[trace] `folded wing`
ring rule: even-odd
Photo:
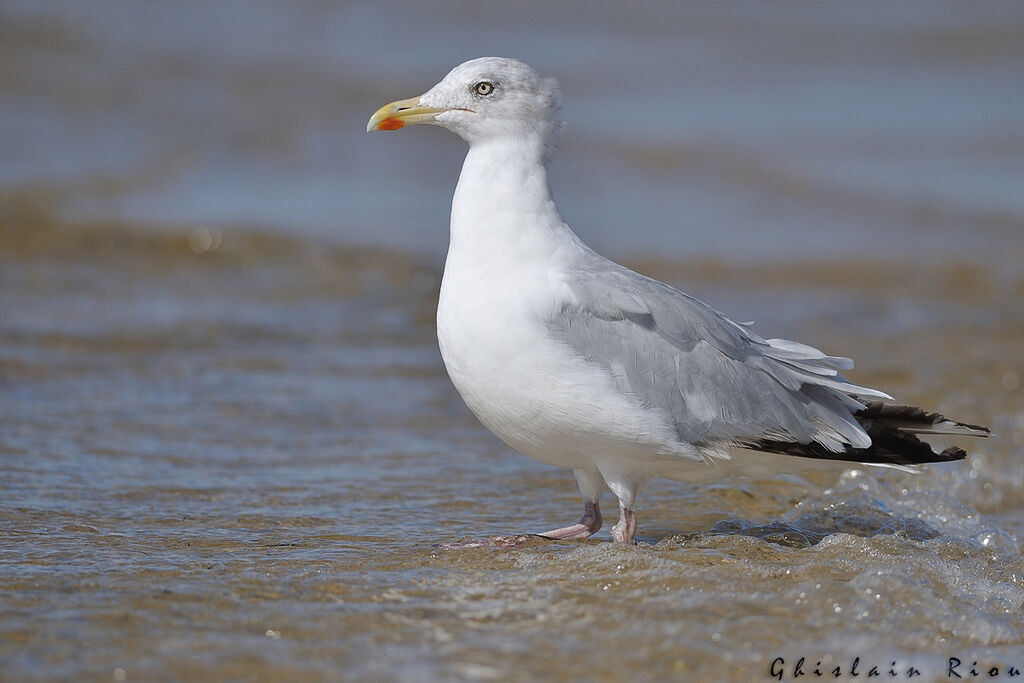
[[[671,421],[680,442],[696,446],[709,458],[725,455],[731,446],[809,457],[890,464],[909,464],[964,457],[961,448],[937,452],[916,437],[916,433],[948,433],[954,429],[980,430],[911,407],[886,405],[872,399],[892,398],[880,391],[855,385],[839,372],[854,367],[851,359],[829,356],[810,346],[783,339],[763,339],[747,325],[734,322],[706,304],[670,287],[591,253],[565,280],[572,296],[548,322],[551,331],[583,357],[609,374],[615,386]]]

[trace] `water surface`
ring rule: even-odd
[[[11,679],[130,678],[468,680],[586,677],[597,679],[763,678],[773,657],[893,657],[937,670],[947,653],[1009,661],[1021,651],[1024,565],[1018,550],[1024,485],[1019,349],[1024,341],[1024,277],[1008,278],[970,266],[943,269],[843,262],[828,268],[637,264],[743,314],[759,311],[763,330],[802,338],[861,359],[853,379],[994,427],[999,437],[974,445],[971,460],[910,475],[895,472],[829,473],[704,485],[656,481],[641,493],[639,547],[614,547],[604,531],[592,542],[531,544],[519,550],[440,550],[437,544],[471,536],[537,531],[575,519],[580,504],[570,474],[514,454],[476,424],[448,383],[436,349],[432,321],[439,272],[415,258],[237,232],[212,251],[194,252],[187,229],[149,236],[120,226],[62,228],[17,222],[3,229],[2,439],[0,586],[3,672]],[[850,269],[869,273],[871,282],[849,283]]]
[[[493,8],[457,2],[426,10],[413,3],[12,3],[0,10],[4,57],[0,81],[0,680],[769,680],[777,657],[791,679],[798,659],[853,681],[850,666],[922,670],[919,680],[945,680],[948,658],[1024,671],[1024,387],[1024,224],[1021,107],[1024,21],[1015,5],[903,5],[884,16],[863,7],[792,3],[767,11],[729,2],[673,8],[529,3]],[[858,360],[852,380],[995,430],[994,439],[964,442],[972,458],[912,475],[881,470],[798,473],[701,485],[658,480],[641,491],[638,546],[611,545],[606,530],[587,542],[533,542],[515,550],[439,548],[461,538],[545,530],[578,518],[580,503],[571,474],[514,454],[476,423],[443,374],[433,326],[450,197],[463,146],[432,128],[366,137],[365,120],[381,103],[423,91],[456,62],[488,52],[517,55],[562,78],[570,129],[551,177],[564,214],[587,241],[644,272],[682,287],[768,336],[792,337]]]

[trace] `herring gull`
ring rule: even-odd
[[[635,499],[641,484],[654,477],[701,481],[733,473],[773,471],[784,460],[811,465],[834,461],[906,468],[921,463],[959,460],[967,455],[959,446],[939,451],[917,437],[921,434],[989,435],[987,428],[953,421],[919,408],[893,404],[884,392],[850,383],[839,371],[853,368],[852,361],[791,340],[761,338],[749,324],[736,323],[698,299],[600,256],[584,244],[562,219],[550,193],[545,163],[556,146],[561,128],[558,83],[514,59],[489,57],[463,62],[423,95],[383,106],[370,119],[366,130],[395,130],[420,122],[446,127],[470,144],[452,201],[449,244],[437,313],[437,334],[443,362],[455,387],[479,421],[515,450],[542,462],[573,469],[585,504],[580,522],[537,535],[552,539],[584,539],[602,527],[599,497],[605,486],[618,498],[620,516],[610,535],[615,542],[633,542],[636,532]],[[486,545],[515,545],[524,535],[487,540]]]

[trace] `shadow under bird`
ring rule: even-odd
[[[597,532],[603,523],[598,499],[605,486],[619,499],[620,516],[610,535],[615,542],[633,542],[636,533],[635,498],[642,483],[656,476],[701,482],[736,473],[764,473],[837,461],[894,467],[963,459],[967,454],[958,446],[935,451],[919,434],[988,436],[987,428],[956,422],[916,407],[891,404],[886,393],[850,383],[841,373],[854,363],[791,340],[761,338],[749,324],[736,323],[697,299],[600,256],[584,244],[562,219],[550,193],[545,164],[557,144],[561,128],[558,82],[513,59],[488,57],[463,62],[423,95],[385,105],[368,121],[367,130],[394,130],[421,122],[443,126],[470,143],[451,208],[450,239],[437,312],[437,335],[444,364],[455,387],[480,421],[513,449],[542,462],[573,469],[584,500],[584,515],[577,523],[538,535],[552,539],[583,539]],[[508,536],[463,545],[514,545],[527,537]]]

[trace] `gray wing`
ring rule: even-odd
[[[633,395],[647,407],[662,412],[675,427],[679,440],[715,454],[728,445],[755,446],[763,441],[817,443],[832,453],[871,446],[871,439],[853,415],[866,406],[857,397],[891,398],[879,391],[853,385],[838,372],[854,365],[850,359],[828,356],[809,346],[781,339],[764,340],[747,325],[734,322],[707,305],[671,287],[594,255],[570,273],[566,283],[573,297],[547,322],[552,332],[590,362],[603,368],[620,390]]]

